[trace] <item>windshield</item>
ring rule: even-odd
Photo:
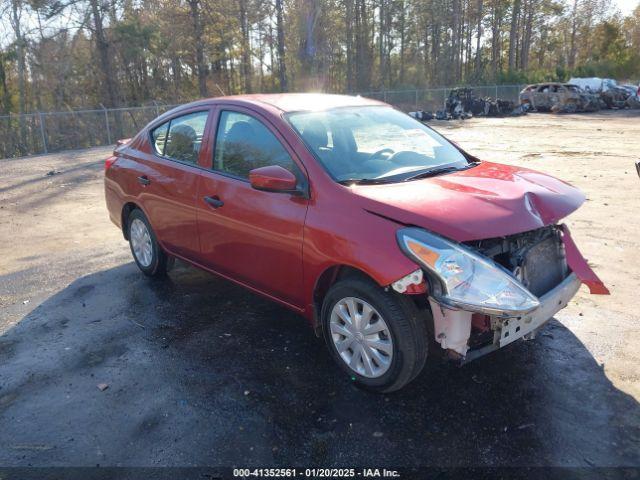
[[[287,116],[288,120],[332,177],[339,182],[383,183],[407,180],[423,173],[467,168],[470,164],[461,152],[441,136],[414,119],[392,108],[383,106],[338,108],[324,111],[291,113]]]

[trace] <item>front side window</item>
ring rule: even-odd
[[[163,156],[186,163],[197,164],[203,136],[208,115],[208,111],[192,113],[174,118],[168,122],[156,128],[152,131],[153,146],[156,153]]]
[[[357,181],[377,181],[377,183],[405,180],[419,173],[425,173],[445,166],[453,168],[466,168],[469,164],[465,156],[448,141],[416,120],[390,107],[378,106],[338,108],[322,111],[292,113],[287,116],[288,120],[333,178],[340,182]]]
[[[258,120],[248,115],[239,112],[223,111],[221,114],[216,139],[213,169],[244,179],[248,178],[250,170],[266,166],[278,165],[300,176],[293,160],[280,142],[269,129]]]

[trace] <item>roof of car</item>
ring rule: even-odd
[[[384,103],[359,96],[313,93],[282,93],[280,94],[253,94],[218,97],[210,99],[215,102],[228,100],[231,101],[245,101],[251,103],[259,103],[268,104],[284,112],[323,110],[340,107],[357,106],[384,105]]]

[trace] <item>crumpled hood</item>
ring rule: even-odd
[[[581,191],[560,180],[545,174],[527,169],[489,162],[483,162],[477,166],[467,170],[439,176],[401,183],[352,187],[352,192],[359,196],[365,210],[386,217],[404,224],[418,226],[458,241],[466,241],[505,236],[531,230],[555,223],[575,210],[584,202],[585,198]]]

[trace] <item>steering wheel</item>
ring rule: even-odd
[[[394,154],[394,150],[390,148],[385,148],[372,153],[370,156],[367,160],[367,162],[374,160],[375,160],[379,157],[381,157],[384,153],[388,153],[392,155]]]

